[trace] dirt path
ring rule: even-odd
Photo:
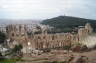
[[[68,54],[57,54],[58,55],[54,54],[41,54],[43,55],[35,56],[25,56],[23,59],[26,61],[21,61],[16,63],[50,63],[50,61],[55,61],[53,60],[58,61],[64,61],[66,58]],[[96,50],[91,51],[82,53],[73,53],[75,52],[69,53],[69,56],[71,54],[75,57],[80,56],[84,56],[88,57],[88,63],[96,63]]]

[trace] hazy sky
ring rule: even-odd
[[[1,18],[12,19],[43,19],[55,17],[61,15],[74,16],[78,17],[87,18],[96,19],[96,0],[0,0],[0,18],[3,19]]]

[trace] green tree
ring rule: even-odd
[[[15,58],[17,60],[21,60],[21,59],[23,55],[23,53],[21,51],[22,47],[23,48],[21,44],[17,45],[16,44],[14,48],[13,48],[11,53],[12,53],[13,58]]]
[[[0,61],[4,59],[2,53],[0,51]]]
[[[4,43],[4,42],[6,38],[6,37],[5,33],[1,32],[0,33],[0,44]]]
[[[16,53],[17,52],[21,52],[22,47],[23,48],[21,44],[17,45],[15,45],[15,46],[12,50],[12,52]]]

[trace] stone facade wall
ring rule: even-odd
[[[40,34],[35,34],[31,35],[31,37],[28,36],[27,32],[28,30],[27,25],[10,25],[6,27],[6,30],[8,37],[14,40],[16,41],[14,42],[17,42],[21,44],[22,44],[25,49],[28,49],[29,46],[29,50],[31,48],[37,49],[50,48],[60,47],[67,46],[71,46],[71,44],[78,42],[79,42],[85,38],[87,36],[92,33],[92,29],[93,30],[90,24],[88,23],[84,26],[86,27],[80,28],[78,28],[78,33],[77,34],[67,33],[63,33],[49,34],[45,33],[47,34],[44,33]],[[30,45],[27,44],[30,43]]]
[[[39,49],[40,47],[40,49],[45,48],[51,48],[60,47],[67,46],[71,45],[72,39],[72,34],[68,33],[60,33],[62,34],[58,33],[60,34],[43,34],[33,35],[35,36],[31,39],[33,43],[34,41],[35,43],[35,48]]]
[[[84,28],[79,28],[78,31],[78,35],[77,33],[79,40],[79,42],[89,35],[92,34],[93,30],[93,29],[90,24],[91,23],[86,23],[88,24],[85,24]]]
[[[6,31],[9,38],[10,36],[10,38],[13,37],[17,38],[15,37],[20,36],[24,35],[25,36],[27,32],[27,30],[26,25],[9,25],[6,27]]]

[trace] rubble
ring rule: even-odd
[[[73,52],[85,52],[89,50],[89,48],[85,45],[75,45],[71,48]]]
[[[71,63],[88,63],[88,58],[85,56],[79,56],[75,57]]]

